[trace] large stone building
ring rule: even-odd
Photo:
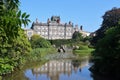
[[[82,30],[81,28],[78,28],[77,24],[75,27],[72,25],[74,24],[69,21],[69,23],[60,23],[60,17],[58,16],[52,16],[50,20],[49,18],[46,23],[39,22],[36,18],[36,22],[33,22],[31,29],[27,29],[26,32],[26,33],[29,38],[30,40],[30,38],[33,34],[37,34],[46,39],[52,40],[55,39],[71,39],[74,32],[77,31],[81,32],[83,35],[83,36],[87,36],[90,34],[83,31]]]

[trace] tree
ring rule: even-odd
[[[76,31],[73,33],[72,39],[76,41],[84,40],[83,39],[82,34],[80,32]]]
[[[20,10],[19,9],[19,0],[1,0],[0,3],[0,75],[3,74],[5,74],[9,72],[13,71],[16,66],[19,66],[22,61],[24,55],[28,53],[29,53],[30,49],[30,45],[24,34],[24,33],[21,27],[23,23],[24,26],[26,26],[30,20],[27,18],[30,16],[25,13],[22,14]]]
[[[30,20],[27,18],[30,16],[25,13],[22,14],[20,10],[18,9],[19,3],[19,1],[17,0],[2,0],[0,3],[0,15],[1,13],[0,18],[0,23],[1,21],[0,26],[0,28],[1,32],[4,32],[8,39],[14,38],[15,37],[19,35],[17,35],[18,33],[19,26],[20,28],[23,23],[25,26],[26,26]]]
[[[119,26],[113,27],[107,30],[105,34],[105,37],[104,37],[97,42],[99,43],[97,43],[95,52],[93,54],[94,60],[93,58],[94,65],[92,66],[92,70],[98,73],[105,75],[110,75],[119,77],[120,67],[119,69],[120,65],[120,52],[119,54],[120,48],[120,24]]]
[[[51,46],[50,42],[46,40],[38,35],[33,35],[31,38],[31,42],[30,40],[32,48],[47,48],[51,47]]]
[[[40,38],[40,35],[34,35],[31,37],[31,41],[34,41]]]
[[[93,39],[91,41],[92,44],[95,45],[99,39],[103,38],[105,35],[105,33],[109,28],[118,26],[119,25],[120,15],[120,8],[114,8],[106,12],[103,16],[103,21],[101,27],[95,32],[96,34],[95,38],[94,36]]]

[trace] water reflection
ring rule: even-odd
[[[105,77],[94,74],[91,74],[90,70],[89,72],[89,69],[91,65],[89,62],[89,58],[87,57],[82,57],[79,59],[63,59],[51,60],[47,62],[46,61],[35,63],[34,62],[32,63],[26,64],[22,70],[15,71],[14,73],[10,75],[10,74],[5,76],[4,78],[3,76],[3,80],[115,80],[117,79],[113,79],[109,77]]]
[[[88,59],[78,60],[73,60],[67,59],[69,60],[51,60],[46,63],[43,65],[42,66],[31,69],[26,70],[25,73],[26,78],[29,78],[29,80],[92,80],[92,78],[91,78],[89,70],[88,71],[89,66],[88,63],[89,65]]]

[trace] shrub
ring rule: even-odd
[[[34,37],[35,35],[31,38],[31,42],[30,40],[32,48],[50,48],[51,47],[51,43],[43,38],[39,36]]]

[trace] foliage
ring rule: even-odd
[[[20,10],[18,9],[17,8],[19,4],[19,1],[17,0],[4,0],[0,2],[0,7],[1,5],[0,10],[0,15],[1,13],[0,18],[0,23],[1,21],[0,26],[0,31],[2,34],[1,35],[3,38],[3,43],[6,42],[7,39],[11,40],[9,39],[14,38],[19,35],[18,34],[19,26],[20,28],[23,23],[25,26],[26,26],[30,20],[27,18],[30,16],[25,13],[22,14]]]
[[[34,35],[31,37],[31,41],[34,41],[40,38],[40,35]]]
[[[80,56],[86,56],[91,55],[91,52],[95,50],[90,48],[89,49],[83,50],[77,50],[73,51],[75,55],[76,54]]]
[[[73,34],[72,38],[74,41],[78,41],[83,40],[82,34],[77,31],[76,30]]]
[[[2,76],[0,76],[0,80],[2,80]]]
[[[106,12],[103,16],[103,21],[101,27],[95,32],[96,34],[95,38],[94,36],[93,39],[91,41],[92,44],[95,45],[99,39],[103,38],[105,35],[105,33],[109,28],[118,26],[119,25],[120,15],[120,8],[114,8]]]
[[[33,35],[30,42],[31,42],[32,49],[33,48],[47,48],[51,47],[51,46],[50,42],[41,37],[37,35]]]
[[[30,16],[25,13],[22,14],[18,7],[19,7],[19,0],[1,0],[0,3],[0,75],[3,74],[9,73],[14,70],[14,68],[20,65],[23,61],[24,60],[23,57],[25,54],[29,53],[30,49],[30,45],[27,40],[23,31],[21,28],[22,24],[26,26],[30,20],[27,18]]]
[[[119,53],[120,49],[120,26],[116,26],[118,27],[115,27],[108,29],[104,38],[100,40],[99,41],[97,44],[96,49],[93,54],[94,59],[93,57],[93,60],[94,64],[91,68],[93,72],[94,71],[98,73],[98,72],[105,75],[110,75],[119,77],[120,67],[120,51]]]
[[[77,46],[79,47],[75,49],[74,48],[73,53],[79,55],[80,56],[85,55],[83,56],[87,55],[91,55],[90,54],[94,49],[93,48],[89,48],[88,44],[83,42],[80,43],[75,46]]]
[[[87,42],[90,43],[90,40],[93,38],[91,36],[87,36],[82,39],[83,42]]]
[[[13,44],[7,44],[11,46],[9,47],[3,48],[3,51],[1,48],[1,52],[0,56],[1,54],[0,61],[0,74],[4,74],[9,73],[14,70],[14,68],[18,66],[23,63],[24,59],[24,56],[29,55],[27,54],[31,51],[31,47],[30,44],[27,39],[25,35],[23,30],[21,28],[18,32],[19,36],[15,39],[12,39],[14,40],[10,42]]]
[[[28,55],[27,60],[32,61],[39,61],[43,59],[46,55],[51,54],[57,51],[55,49],[51,47],[52,48],[36,48],[31,51],[29,57]]]
[[[51,43],[52,44],[57,46],[58,47],[62,45],[64,45],[72,43],[72,40],[70,39],[57,39],[55,40],[49,40]]]

